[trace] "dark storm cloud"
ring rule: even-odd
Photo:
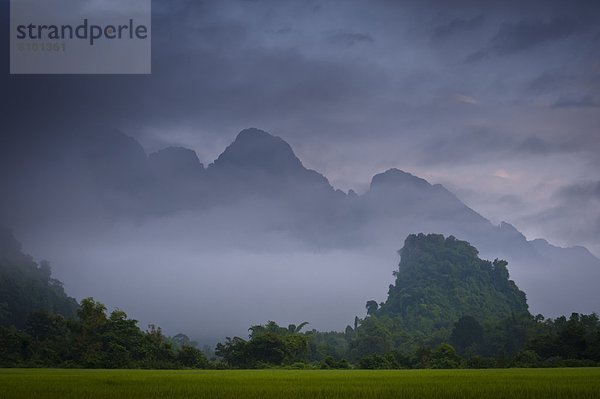
[[[432,138],[422,154],[426,154],[422,160],[424,164],[465,162],[474,163],[491,157],[507,158],[505,157],[516,158],[523,155],[536,155],[541,156],[553,153],[574,151],[573,149],[544,139],[535,135],[531,135],[523,137],[488,127],[468,127],[455,135],[448,134],[444,137]]]
[[[561,198],[568,200],[592,200],[590,199],[600,200],[600,181],[596,182],[590,182],[583,184],[572,185],[562,189],[559,194]]]
[[[575,33],[577,25],[574,21],[564,18],[557,18],[547,22],[540,20],[526,20],[513,23],[506,23],[501,26],[496,36],[492,39],[491,50],[500,55],[512,54],[530,49],[548,42],[559,40]]]
[[[368,33],[354,32],[335,32],[330,35],[330,41],[335,44],[341,44],[347,46],[354,46],[360,44],[365,44],[372,43],[374,40],[372,36]]]
[[[436,2],[347,1],[341,2],[232,1],[206,2],[176,0],[153,3],[153,76],[2,76],[2,107],[8,123],[20,124],[34,110],[45,121],[39,130],[48,133],[54,125],[47,120],[97,119],[100,110],[102,122],[133,134],[152,150],[172,144],[193,147],[207,165],[243,127],[259,126],[286,137],[311,165],[346,182],[347,188],[368,182],[369,177],[383,166],[396,166],[422,159],[444,159],[450,162],[472,161],[474,154],[504,154],[514,148],[516,155],[554,152],[561,143],[551,132],[522,128],[523,122],[534,126],[547,118],[533,115],[535,106],[524,95],[542,93],[549,107],[565,98],[572,104],[587,98],[585,90],[598,74],[591,36],[573,34],[592,27],[599,6],[583,2],[564,3],[559,1],[487,3],[464,1],[448,4]],[[567,115],[553,125],[572,131],[573,138],[583,149],[597,139],[589,128],[593,120]],[[465,56],[485,47],[498,54],[514,53],[500,65],[460,63]],[[483,118],[493,133],[463,134],[477,118]],[[441,97],[463,102],[462,109],[440,107]],[[363,174],[341,172],[340,162],[353,162],[353,169],[363,168]],[[548,48],[547,56],[538,58],[518,49]],[[8,18],[8,1],[2,1],[2,17]],[[432,37],[453,37],[452,41],[431,42]],[[359,174],[363,181],[352,181]],[[559,46],[569,44],[569,51]]]
[[[526,205],[525,201],[520,197],[516,195],[503,195],[498,198],[498,201],[506,205],[514,208],[518,207],[522,207]]]
[[[366,188],[374,174],[395,166],[434,176],[433,182],[449,181],[471,192],[469,204],[476,210],[496,201],[494,219],[511,221],[517,211],[531,206],[531,214],[547,216],[527,219],[523,225],[562,244],[595,244],[597,237],[592,196],[582,207],[570,206],[574,198],[551,197],[565,206],[550,216],[546,186],[567,185],[573,179],[594,180],[600,156],[598,130],[600,114],[591,107],[581,107],[600,90],[600,51],[597,44],[600,2],[570,1],[450,1],[212,1],[174,0],[153,2],[152,76],[8,76],[8,61],[0,65],[0,112],[2,116],[2,140],[8,135],[18,136],[25,145],[44,136],[49,144],[47,152],[64,144],[57,133],[89,122],[113,126],[139,139],[148,153],[172,145],[192,148],[208,166],[243,127],[258,126],[289,141],[304,164],[325,174],[336,188]],[[149,277],[158,289],[168,289],[163,266],[173,264],[178,268],[169,281],[184,284],[185,298],[173,295],[172,309],[186,302],[192,314],[196,280],[203,281],[208,302],[223,280],[233,279],[245,314],[236,329],[261,320],[258,307],[246,300],[254,294],[245,281],[252,272],[242,268],[250,261],[264,277],[274,272],[299,299],[303,289],[276,265],[290,265],[298,273],[309,263],[317,275],[321,265],[352,265],[353,275],[333,266],[329,282],[343,277],[351,280],[341,296],[354,304],[334,321],[323,321],[326,328],[336,328],[363,308],[362,298],[384,293],[395,258],[381,260],[372,283],[359,285],[363,264],[370,264],[373,257],[351,253],[311,255],[276,230],[265,233],[272,243],[290,252],[299,251],[295,260],[282,253],[264,255],[249,247],[223,257],[231,241],[247,243],[243,233],[231,237],[227,230],[240,221],[223,211],[205,219],[188,213],[149,222],[147,227],[126,226],[95,239],[87,233],[77,237],[90,240],[79,248],[70,255],[47,239],[55,233],[40,234],[36,254],[63,260],[68,267],[60,277],[83,296],[103,281],[111,294],[111,276],[130,265],[132,276],[150,269]],[[201,246],[208,253],[198,269],[198,238],[216,229],[223,239],[211,249],[212,241]],[[268,282],[258,285],[270,315],[283,318],[291,309],[267,301]],[[128,308],[132,300],[130,287],[122,281],[113,303]],[[8,1],[0,0],[1,31],[8,37]],[[157,304],[166,323],[185,324],[165,305]],[[508,169],[506,176],[522,176],[522,186],[509,179],[492,176],[497,169]],[[462,62],[470,54],[493,58],[493,62]],[[150,308],[142,318],[164,324]],[[0,50],[8,55],[8,40],[2,40]],[[331,288],[323,286],[317,291],[324,294]],[[90,264],[80,270],[81,258]],[[321,306],[315,298],[314,315]],[[302,315],[301,309],[293,308],[293,315]],[[234,214],[247,217],[250,211]],[[212,275],[215,263],[220,271]]]
[[[587,95],[575,98],[571,97],[561,96],[552,106],[555,108],[569,108],[592,107],[600,107],[600,101],[596,100],[590,95]]]
[[[432,38],[437,41],[438,40],[443,40],[448,38],[455,34],[463,32],[469,32],[474,30],[482,26],[484,21],[484,15],[478,15],[473,17],[464,19],[465,18],[456,18],[444,24],[437,26],[432,34]]]
[[[536,136],[530,136],[525,139],[518,144],[515,149],[516,151],[529,153],[534,154],[547,154],[551,152],[558,152],[562,150],[570,150],[558,145],[554,145]]]
[[[264,124],[289,129],[287,135],[321,134],[317,130],[301,128],[310,119],[331,136],[348,137],[350,129],[341,122],[349,115],[365,114],[381,130],[391,130],[403,116],[424,118],[434,110],[426,104],[418,114],[411,112],[415,105],[429,100],[422,95],[455,83],[444,81],[446,74],[479,76],[482,70],[452,70],[452,54],[445,59],[431,60],[426,57],[428,43],[421,42],[418,34],[429,35],[426,30],[419,30],[429,18],[447,7],[408,2],[401,7],[396,3],[377,2],[369,6],[361,2],[196,2],[180,0],[154,4],[153,27],[153,75],[149,77],[10,77],[8,91],[14,94],[10,104],[19,118],[26,104],[52,115],[62,115],[67,108],[73,111],[63,117],[94,117],[98,108],[103,110],[106,121],[141,136],[146,126],[165,130],[164,138],[168,139],[172,122],[216,136],[225,131],[231,136],[244,127]],[[487,17],[471,3],[465,2],[452,7],[454,18],[433,28],[436,35],[456,35],[461,31],[495,26],[494,7],[486,6]],[[509,33],[497,34],[505,40],[516,33],[528,35],[519,23],[509,23]],[[391,111],[390,102],[384,99],[406,103],[411,106]],[[468,49],[474,39],[467,37],[455,47]],[[360,52],[347,55],[338,52],[344,46]],[[388,107],[387,115],[378,114]],[[366,6],[372,11],[365,16]]]
[[[510,55],[532,49],[539,46],[568,37],[576,32],[577,25],[575,21],[564,18],[556,18],[548,22],[541,20],[522,20],[517,22],[505,23],[501,25],[497,33],[491,41],[488,47],[479,50],[467,57],[467,62],[476,62],[494,55],[502,56],[506,55]]]
[[[542,227],[548,236],[562,236],[569,245],[584,245],[596,255],[600,254],[600,244],[597,239],[600,235],[600,181],[588,181],[581,183],[568,185],[559,189],[554,196],[556,204],[550,208],[531,216],[528,220]]]
[[[546,93],[555,91],[562,88],[566,84],[567,84],[572,80],[563,72],[544,72],[539,76],[533,79],[527,87],[534,93]]]
[[[174,121],[211,131],[227,129],[230,135],[249,125],[284,119],[289,115],[301,119],[332,104],[339,108],[348,100],[376,90],[382,83],[370,78],[377,75],[377,69],[358,63],[348,63],[336,57],[314,57],[301,50],[306,39],[293,36],[297,29],[287,26],[286,7],[273,6],[272,11],[262,2],[197,3],[190,1],[177,1],[155,5],[153,17],[153,75],[145,77],[94,76],[88,77],[39,77],[3,76],[8,92],[13,93],[7,106],[12,108],[14,119],[25,118],[29,106],[57,118],[97,118],[97,110],[102,109],[104,122],[134,131],[149,126],[168,130]],[[320,29],[328,40],[321,40],[335,46],[354,46],[372,43],[374,39],[368,33],[343,30]],[[271,46],[266,43],[278,35],[297,42]],[[298,7],[305,17],[315,12],[313,6]],[[238,16],[242,11],[257,16],[255,25],[248,19]],[[274,16],[264,15],[272,12]]]

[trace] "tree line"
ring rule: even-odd
[[[24,328],[0,327],[0,367],[148,368],[153,369],[246,369],[280,367],[302,369],[351,369],[468,368],[599,366],[600,362],[600,320],[597,314],[583,315],[574,313],[568,318],[544,319],[540,316],[519,320],[507,320],[507,324],[518,325],[523,332],[521,345],[511,347],[496,345],[496,352],[486,354],[486,330],[473,316],[463,316],[455,323],[448,341],[432,346],[421,345],[415,348],[394,345],[395,336],[377,316],[369,315],[362,319],[357,318],[354,327],[348,326],[345,332],[302,331],[307,322],[283,327],[272,321],[250,327],[248,338],[229,337],[217,345],[210,357],[185,335],[166,337],[159,328],[151,325],[145,332],[120,309],[108,313],[103,304],[90,298],[82,300],[74,318],[68,319],[61,315],[40,311],[33,312],[27,317]],[[502,339],[502,334],[513,335],[512,330],[495,334],[493,339]]]
[[[165,336],[159,327],[151,326],[145,332],[139,328],[136,320],[128,318],[124,311],[117,309],[108,314],[105,305],[90,298],[82,300],[74,318],[68,319],[61,315],[42,311],[33,312],[27,318],[23,330],[13,326],[0,328],[0,367],[73,367],[96,368],[141,368],[164,369],[189,368],[207,368],[209,363],[203,351],[199,350],[187,339],[176,340]]]
[[[120,308],[108,312],[105,305],[89,297],[78,303],[66,295],[61,282],[53,278],[48,262],[38,264],[22,252],[18,242],[0,229],[0,367],[56,367],[172,369],[191,368],[241,369],[275,367],[300,368],[362,368],[366,369],[596,366],[600,364],[600,322],[597,314],[577,314],[550,319],[529,314],[524,294],[509,277],[507,263],[501,260],[489,261],[479,259],[477,250],[466,242],[433,234],[409,235],[401,252],[402,258],[385,302],[367,301],[365,318],[357,318],[341,332],[320,332],[314,329],[306,331],[307,322],[280,327],[276,322],[250,326],[248,337],[228,337],[212,350],[202,350],[184,334],[166,337],[160,328],[152,325],[144,330]]]

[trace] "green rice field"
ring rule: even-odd
[[[20,399],[25,398],[53,398],[60,399],[111,398],[145,399],[156,398],[267,398],[505,398],[571,398],[575,399],[600,398],[600,368],[571,368],[567,369],[508,369],[486,370],[411,370],[377,371],[358,370],[338,371],[288,370],[208,371],[105,370],[53,369],[0,369],[0,398]]]

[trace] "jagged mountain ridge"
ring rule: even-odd
[[[117,131],[92,130],[83,137],[72,133],[58,144],[47,139],[14,148],[4,146],[5,153],[26,154],[27,163],[16,163],[15,157],[0,157],[0,162],[11,160],[10,168],[2,168],[1,183],[12,195],[0,199],[2,218],[7,225],[27,229],[48,220],[63,224],[66,219],[91,223],[125,219],[139,220],[150,217],[192,211],[207,212],[212,209],[237,209],[242,218],[252,213],[251,221],[232,219],[223,231],[237,229],[242,223],[247,231],[264,229],[294,236],[309,246],[324,249],[378,245],[384,250],[396,250],[403,239],[411,233],[432,232],[455,236],[470,242],[487,258],[506,258],[517,279],[520,273],[546,273],[550,268],[566,272],[571,265],[579,265],[583,277],[574,279],[573,286],[595,278],[600,269],[600,261],[584,249],[561,249],[543,241],[529,241],[516,229],[506,222],[496,226],[462,202],[446,188],[397,169],[391,169],[374,176],[369,190],[364,195],[346,194],[333,188],[325,176],[305,167],[285,140],[258,129],[247,129],[242,131],[217,159],[205,168],[192,149],[170,148],[147,155],[137,141]],[[597,294],[588,290],[578,290],[587,306],[596,306]],[[543,283],[559,293],[566,280],[554,278]],[[574,301],[562,298],[560,313],[575,310]],[[533,297],[531,302],[539,309],[553,298]]]
[[[331,195],[335,190],[324,176],[313,170],[305,168],[288,143],[280,138],[255,128],[250,128],[240,132],[235,139],[206,170],[207,180],[206,184],[212,185],[219,192],[218,201],[222,202],[225,196],[231,199],[242,197],[246,195],[286,196],[288,200],[298,199],[303,196],[303,191],[308,190],[321,196]]]
[[[282,195],[288,200],[301,199],[316,202],[327,196],[327,200],[336,202],[335,208],[343,210],[342,214],[344,219],[367,223],[374,218],[390,224],[427,218],[439,222],[460,222],[464,227],[457,230],[455,225],[448,234],[463,235],[484,252],[494,249],[476,237],[481,234],[495,234],[494,248],[504,245],[518,246],[519,253],[530,255],[537,251],[554,248],[544,242],[528,243],[524,236],[508,223],[495,226],[487,219],[468,207],[442,185],[432,185],[425,180],[397,169],[391,169],[373,177],[369,190],[364,195],[346,194],[334,189],[323,175],[304,167],[287,142],[262,130],[252,128],[243,130],[215,161],[205,168],[193,150],[169,147],[146,156],[138,141],[115,130],[103,131],[93,130],[89,140],[70,133],[68,143],[58,151],[41,142],[46,151],[33,147],[31,153],[58,154],[52,159],[41,159],[37,168],[42,178],[70,183],[74,177],[87,188],[111,189],[113,195],[99,195],[100,199],[106,201],[110,210],[127,213],[133,206],[150,214],[154,212],[156,193],[176,193],[180,201],[175,201],[172,195],[158,207],[163,214],[188,208],[209,206],[237,200],[247,195]],[[441,223],[421,223],[424,231],[445,230]],[[34,188],[36,166],[34,161],[26,166],[27,178],[34,178]],[[306,189],[318,191],[306,196],[301,195]],[[181,196],[190,197],[188,201],[181,201]],[[408,203],[412,209],[400,209]],[[6,148],[11,154],[20,151]],[[124,198],[126,206],[117,203]],[[3,180],[10,188],[10,181]],[[343,214],[356,213],[352,217]],[[231,196],[223,191],[232,191]],[[283,195],[292,190],[292,195]],[[49,176],[53,171],[57,176]]]

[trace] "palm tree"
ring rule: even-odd
[[[291,333],[300,333],[301,329],[310,323],[306,322],[307,321],[301,323],[297,326],[294,324],[290,324],[288,327],[288,331]]]

